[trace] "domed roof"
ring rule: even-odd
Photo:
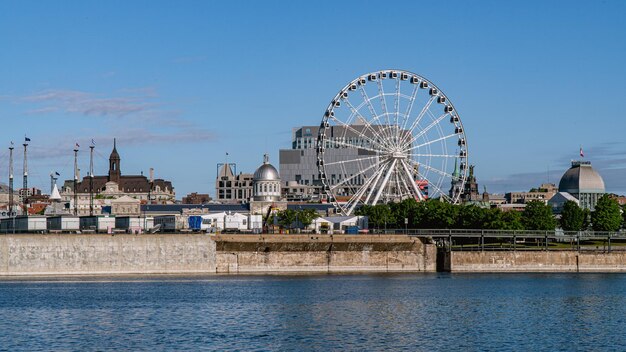
[[[605,185],[602,178],[591,166],[591,162],[574,161],[571,168],[566,171],[562,177],[559,184],[559,192],[567,192],[571,194],[584,193],[605,193]]]
[[[253,181],[280,181],[280,177],[278,172],[274,166],[269,163],[269,159],[267,155],[265,155],[263,164],[256,170],[253,176]]]

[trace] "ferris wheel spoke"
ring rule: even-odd
[[[389,112],[387,108],[385,94],[383,84],[383,79],[381,75],[379,75],[379,79],[376,81],[378,89],[378,95],[382,109],[382,113],[385,117],[386,123],[382,129],[383,131],[387,131],[386,136],[389,143],[392,139],[393,135],[389,129],[391,126],[391,122],[389,116]]]
[[[447,135],[418,145],[413,146],[407,149],[405,149],[405,152],[416,149],[426,146],[428,146],[434,143],[453,137],[458,135],[456,133],[452,133],[454,134]]]
[[[434,172],[440,174],[441,176],[448,177],[452,178],[452,175],[443,171],[426,164],[422,164],[410,159],[406,159],[408,160],[412,163],[418,166],[418,170],[419,172],[419,167],[422,167]]]
[[[412,136],[413,130],[417,127],[428,110],[434,101],[436,96],[432,95],[427,102],[420,112],[419,114],[413,122],[408,130],[407,136]],[[406,142],[406,138],[403,138],[400,144],[403,145],[411,144],[413,142],[407,143]]]
[[[379,75],[379,79],[377,81],[376,80],[378,89],[379,97],[383,114],[384,115],[386,119],[387,125],[390,125],[389,115],[387,109],[385,96],[383,84],[383,80],[382,76]]]
[[[380,116],[384,115],[384,112],[382,115],[378,115],[371,101],[373,99],[371,98],[370,98],[365,90],[363,85],[360,85],[359,88],[360,92],[365,104],[367,105],[371,115],[372,115],[372,119],[368,122],[372,122],[376,121],[379,123],[379,127],[381,122],[380,120]],[[383,134],[384,134],[384,128],[382,128],[381,127],[379,136]],[[382,141],[388,140],[385,138],[380,138],[381,142]]]
[[[451,198],[436,185],[429,180],[428,178],[421,174],[422,173],[417,172],[418,176],[423,179],[427,181],[428,187],[432,187],[435,188],[439,195],[444,199],[451,202],[452,200]]]
[[[375,153],[379,153],[380,151],[381,150],[376,150],[371,148],[357,145],[341,141],[333,140],[335,141],[330,141],[328,142],[332,145],[333,144],[346,147],[357,149],[361,149],[369,151]]]
[[[409,99],[409,102],[406,111],[404,115],[404,119],[403,123],[402,130],[405,130],[408,119],[412,110],[413,105],[419,88],[419,84],[415,84],[411,95]]]
[[[359,109],[355,108],[351,102],[347,99],[343,99],[353,113],[359,116],[365,124],[366,127],[372,134],[373,139],[369,137],[365,134],[363,134],[363,137],[371,141],[372,145],[373,144],[375,143],[380,144],[380,142],[376,142],[376,140],[383,141],[383,139],[380,134],[374,128],[371,124],[359,111]],[[349,124],[344,123],[344,125],[348,126]]]
[[[354,159],[344,160],[333,162],[324,163],[325,166],[328,166],[340,164],[342,165],[350,163],[359,162],[366,160],[378,159],[380,157],[378,156],[369,156],[371,157],[358,158]]]
[[[460,157],[458,155],[442,154],[432,154],[420,153],[414,154],[416,153],[411,153],[406,155],[413,157],[428,157],[447,158],[456,158]]]
[[[373,164],[368,167],[355,174],[350,177],[345,178],[341,181],[337,183],[330,187],[332,191],[333,190],[346,183],[351,181],[353,179],[358,178],[359,175],[363,175],[368,171],[372,169],[377,166],[377,164]]]
[[[400,79],[396,77],[396,92],[394,104],[395,118],[394,125],[396,128],[396,134],[395,136],[398,140],[400,137],[400,133],[398,129],[399,125],[398,126],[399,120],[399,112],[400,106],[399,108],[400,102],[400,89],[401,91],[400,83]]]
[[[372,139],[365,134],[361,131],[359,131],[353,127],[353,125],[348,124],[334,117],[331,119],[339,124],[337,125],[343,126],[345,129],[343,136],[345,137],[345,131],[350,131],[354,133],[360,138],[367,140],[372,147],[376,147],[376,145],[381,143],[378,142],[374,139]],[[361,148],[359,147],[361,146],[356,145],[352,145],[352,146]]]
[[[448,115],[448,113],[444,113],[444,114],[434,120],[426,127],[417,134],[413,136],[412,134],[413,132],[411,129],[410,134],[412,136],[408,141],[403,144],[403,148],[405,148],[409,146],[414,142],[420,137],[426,134],[431,129],[436,126]]]

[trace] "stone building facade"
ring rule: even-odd
[[[123,175],[121,171],[121,158],[117,150],[115,139],[113,149],[109,158],[109,169],[107,175],[95,175],[92,177],[88,175],[82,178],[76,185],[76,192],[78,215],[89,215],[90,209],[90,190],[93,190],[94,202],[94,214],[100,214],[103,206],[111,205],[111,200],[126,196],[147,203],[149,197],[152,204],[166,204],[175,202],[175,191],[171,182],[163,179],[156,179],[152,180],[143,175]],[[66,180],[63,185],[61,195],[64,202],[70,203],[70,209],[74,210],[74,180]]]

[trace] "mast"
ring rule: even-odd
[[[9,148],[10,153],[9,154],[9,216],[13,217],[14,219],[15,215],[13,211],[13,200],[14,192],[13,187],[14,189],[13,182],[13,152],[14,148],[13,146],[13,142],[11,142],[11,146]]]
[[[73,151],[74,151],[74,180],[73,184],[74,202],[74,215],[77,216],[78,214],[77,204],[78,198],[77,194],[78,192],[77,188],[78,178],[78,167],[77,160],[78,148],[78,144],[76,144],[76,145]]]
[[[89,174],[90,178],[89,179],[90,199],[90,216],[93,216],[94,205],[93,202],[93,177],[94,172],[93,167],[93,154],[95,146],[92,139],[92,143],[90,146],[90,169]]]
[[[23,194],[22,199],[24,210],[24,214],[27,215],[27,209],[28,185],[28,174],[27,153],[27,148],[29,139],[25,137],[25,140],[23,144],[24,150],[23,171]]]

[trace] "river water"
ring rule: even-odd
[[[435,351],[534,350],[555,351],[626,350],[626,274],[385,274],[380,275],[258,276],[166,277],[151,278],[61,279],[40,281],[0,280],[0,350],[15,351],[61,350],[66,351],[111,350],[186,351],[207,350],[226,351],[230,350],[351,351],[373,350]]]

